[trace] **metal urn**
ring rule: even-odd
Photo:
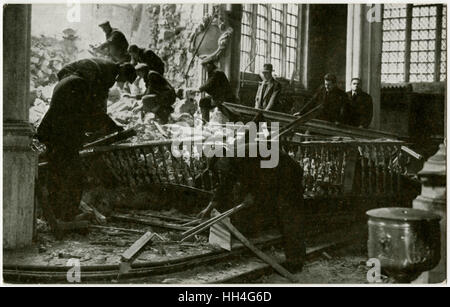
[[[368,225],[369,230],[368,249],[369,258],[377,258],[380,262],[381,268],[381,272],[397,283],[408,283],[416,279],[422,272],[430,270],[438,264],[440,259],[440,217],[427,211],[409,208],[403,208],[395,207],[393,208],[382,208],[370,210],[365,213],[369,216]]]

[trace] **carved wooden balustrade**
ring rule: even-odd
[[[289,141],[282,141],[282,149],[287,152],[300,163],[304,170],[303,181],[306,197],[315,198],[329,198],[356,197],[369,198],[376,197],[387,198],[395,196],[400,192],[401,184],[401,175],[405,170],[400,164],[400,158],[402,142],[386,140],[387,141],[352,140],[302,141]]]
[[[95,147],[82,153],[84,165],[87,173],[97,178],[101,182],[105,182],[106,177],[110,176],[114,177],[115,185],[125,187],[136,187],[154,184],[165,185],[176,185],[182,187],[202,190],[207,193],[212,189],[214,180],[213,176],[208,172],[207,176],[200,176],[207,168],[207,162],[206,157],[200,155],[193,138],[190,142],[183,143],[184,147],[180,157],[174,157],[172,150],[173,140],[161,141],[154,141],[141,144],[124,144]]]
[[[312,198],[335,198],[358,197],[366,198],[395,196],[400,191],[401,183],[400,177],[404,170],[399,163],[400,150],[403,143],[399,141],[381,140],[344,140],[340,139],[316,140],[311,136],[297,136],[293,139],[282,139],[281,144],[281,149],[290,154],[304,168],[303,183],[305,190],[305,197]],[[195,142],[185,142],[181,157],[174,157],[172,149],[173,140],[152,142],[136,145],[126,144],[97,147],[83,153],[85,167],[90,173],[102,180],[109,175],[113,177],[118,185],[122,186],[135,187],[152,184],[169,185],[174,185],[209,193],[219,181],[207,168],[207,158],[199,153]],[[299,137],[307,139],[299,141]]]

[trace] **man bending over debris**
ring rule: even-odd
[[[101,50],[107,50],[112,60],[117,63],[121,63],[130,62],[131,58],[127,51],[128,46],[128,42],[125,36],[122,32],[117,29],[111,27],[109,20],[99,25],[99,27],[104,31],[106,38],[106,42],[102,44],[99,48]]]
[[[140,48],[136,45],[130,45],[128,49],[128,53],[130,54],[131,58],[131,62],[134,66],[139,63],[142,63],[147,65],[149,69],[157,72],[162,75],[164,74],[165,67],[164,63],[159,56],[155,54],[152,50]]]
[[[204,57],[201,62],[202,65],[208,73],[208,78],[205,84],[200,87],[198,91],[207,93],[209,96],[200,99],[199,104],[201,110],[202,118],[205,122],[209,122],[210,118],[210,111],[216,107],[232,122],[235,116],[230,111],[222,106],[222,102],[227,102],[234,103],[236,99],[228,79],[223,71],[218,70],[213,57]]]
[[[283,236],[286,261],[286,268],[292,272],[301,271],[305,260],[306,251],[304,235],[303,210],[303,188],[302,183],[303,171],[300,165],[286,153],[280,151],[279,164],[273,168],[261,168],[260,162],[264,159],[260,157],[251,158],[213,157],[210,162],[209,169],[219,176],[220,182],[209,205],[200,213],[200,217],[206,217],[215,206],[221,212],[230,209],[233,203],[233,189],[238,185],[241,193],[250,206],[236,214],[232,221],[242,232],[247,227],[247,233],[258,233],[263,227],[264,220],[269,219],[273,216],[277,216],[278,224]],[[246,149],[248,155],[248,143]],[[263,215],[262,220],[258,217]]]
[[[47,146],[48,174],[49,203],[45,215],[52,229],[56,234],[60,234],[61,227],[64,223],[85,218],[78,209],[80,203],[83,187],[83,176],[79,152],[85,142],[86,132],[100,131],[103,135],[122,130],[106,113],[106,103],[109,90],[116,82],[133,82],[137,76],[131,64],[119,64],[103,59],[84,59],[69,64],[61,69],[58,74],[59,81],[54,90],[49,108],[37,130],[39,140]]]
[[[174,110],[172,106],[175,102],[176,98],[176,93],[174,89],[166,79],[160,74],[155,71],[150,71],[146,80],[146,86],[147,88],[145,94],[142,98],[143,108],[143,114],[150,112],[154,113],[158,121],[162,124],[166,124],[168,121],[170,115]]]

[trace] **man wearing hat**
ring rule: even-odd
[[[311,110],[318,105],[322,105],[322,109],[317,118],[318,119],[327,121],[335,123],[345,123],[344,116],[345,109],[349,101],[346,93],[342,90],[337,87],[337,80],[335,74],[327,73],[324,77],[324,84],[318,90],[314,95],[310,101],[301,109],[301,111],[293,115],[297,115],[304,114]]]
[[[38,139],[47,146],[48,171],[49,173],[47,185],[49,190],[49,198],[48,205],[43,209],[52,229],[56,234],[60,234],[60,223],[76,220],[80,218],[79,206],[82,194],[84,181],[79,153],[86,141],[86,132],[98,132],[102,134],[107,134],[122,130],[107,114],[107,101],[109,90],[116,82],[133,82],[136,77],[134,67],[130,64],[120,64],[104,59],[83,59],[64,66],[57,74],[59,80],[54,89],[51,100],[50,106],[37,130]]]
[[[231,120],[235,117],[230,111],[222,106],[222,102],[227,102],[234,103],[236,99],[233,93],[229,80],[223,71],[218,70],[213,57],[206,57],[202,59],[201,64],[207,72],[208,76],[206,83],[202,85],[199,89],[200,92],[206,92],[209,96],[200,99],[199,104],[202,115],[202,119],[206,122],[208,122],[210,118],[210,111],[216,107],[230,120]]]
[[[106,42],[102,44],[99,48],[103,50],[106,49],[109,51],[110,56],[114,62],[124,63],[130,61],[130,57],[127,51],[129,45],[127,40],[125,36],[122,32],[117,29],[113,29],[108,21],[98,25],[104,32],[106,36]]]
[[[176,98],[176,94],[174,89],[170,83],[160,74],[154,71],[150,71],[146,79],[146,84],[147,88],[145,94],[142,98],[143,107],[142,112],[143,117],[146,113],[150,112],[154,113],[156,118],[161,124],[165,124],[168,122],[170,114],[174,111],[173,106],[175,102]]]
[[[363,92],[361,88],[361,84],[362,82],[360,78],[352,78],[351,83],[351,91],[346,92],[349,99],[349,103],[346,107],[344,116],[345,120],[345,124],[362,128],[367,128],[370,124],[372,120],[373,110],[373,104],[371,96],[367,93]]]
[[[132,64],[142,63],[147,65],[150,71],[155,71],[162,75],[164,75],[165,65],[161,58],[152,51],[153,50],[140,48],[134,44],[129,46],[128,51],[131,57]]]
[[[302,271],[306,256],[303,187],[303,169],[294,159],[284,152],[280,150],[279,163],[273,168],[262,168],[260,162],[265,159],[260,155],[253,157],[212,157],[208,162],[208,169],[213,172],[216,176],[220,176],[220,182],[214,189],[214,194],[208,206],[197,215],[202,218],[208,217],[211,211],[215,208],[221,212],[231,209],[234,205],[243,202],[249,204],[247,208],[231,216],[231,221],[244,235],[256,237],[261,235],[265,229],[277,226],[283,236],[283,247],[286,258],[285,267],[293,273]],[[242,148],[242,152],[249,152],[250,143],[246,143]]]
[[[281,112],[282,111],[280,103],[278,97],[281,91],[281,84],[273,78],[272,74],[273,70],[272,64],[264,64],[262,73],[263,79],[258,88],[257,93],[255,99],[255,108],[259,109],[277,111]]]

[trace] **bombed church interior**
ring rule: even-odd
[[[446,186],[447,8],[445,3],[348,4],[281,3],[81,3],[7,4],[3,6],[3,130],[2,283],[75,285],[108,284],[227,284],[352,285],[446,284],[447,227]]]

